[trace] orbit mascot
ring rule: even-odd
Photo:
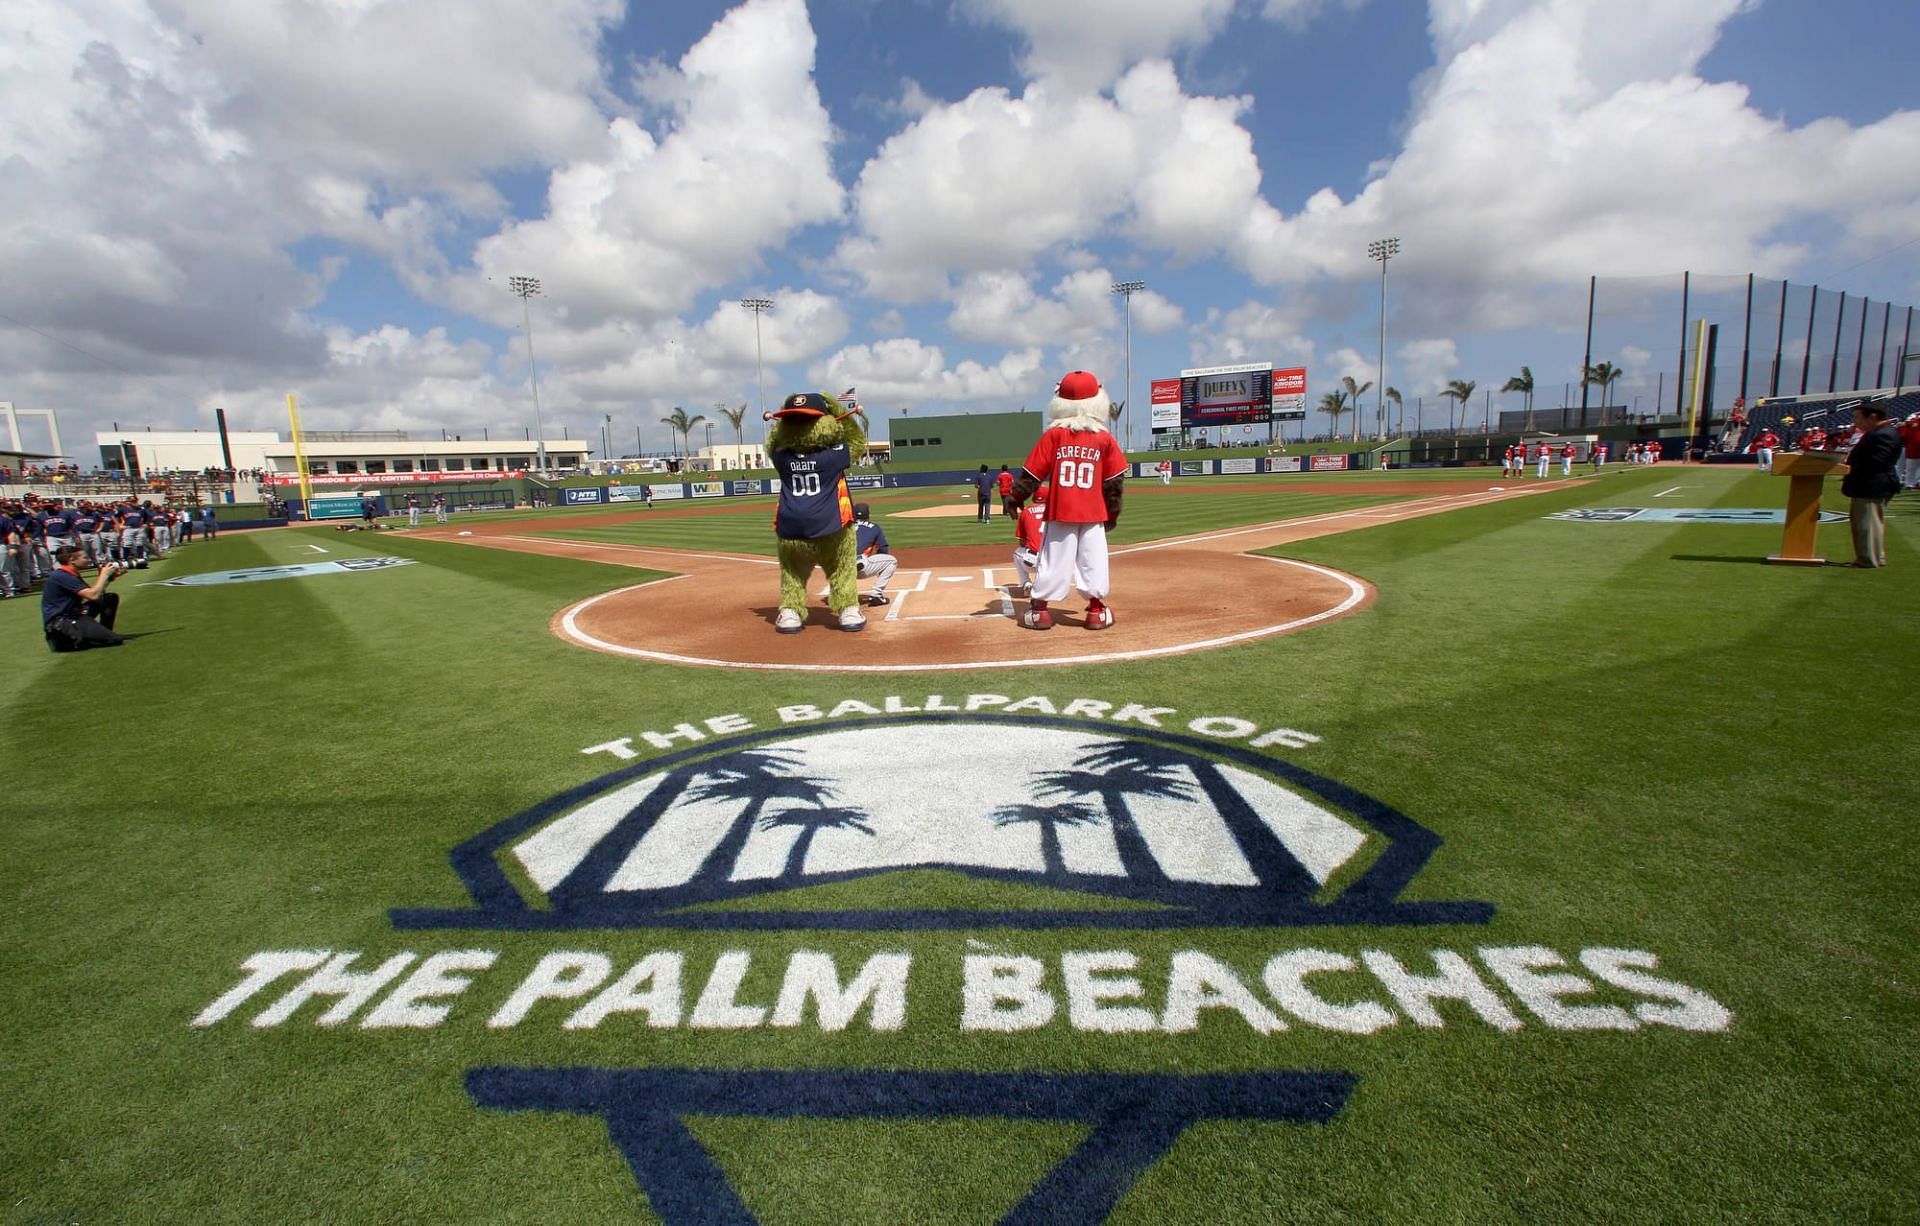
[[[1034,630],[1049,630],[1055,622],[1050,604],[1077,588],[1088,598],[1083,626],[1094,631],[1114,625],[1113,611],[1106,604],[1110,582],[1106,535],[1119,520],[1128,460],[1109,429],[1110,401],[1094,374],[1073,370],[1060,381],[1048,409],[1048,424],[1013,483],[1011,501],[1017,509],[1046,484],[1051,490],[1028,609],[1019,624]]]
[[[765,418],[771,423],[766,439],[769,456],[781,482],[775,521],[781,577],[780,607],[774,623],[778,634],[800,633],[806,621],[806,584],[816,565],[828,575],[830,607],[841,631],[856,632],[865,628],[866,620],[858,606],[857,540],[846,472],[867,449],[866,436],[854,412],[824,393],[795,393]]]

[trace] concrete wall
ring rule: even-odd
[[[1043,430],[1043,414],[1039,411],[896,417],[889,426],[893,463],[936,461],[977,465],[984,462],[996,470],[1000,464],[1018,468]]]

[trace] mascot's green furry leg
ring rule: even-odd
[[[780,609],[793,611],[804,619],[807,605],[806,583],[815,565],[815,541],[780,539],[776,545],[780,567]]]
[[[827,574],[829,588],[828,604],[845,629],[859,629],[865,621],[858,614],[858,562],[856,533],[849,527],[829,536],[812,540],[778,540],[778,549],[781,577],[780,610],[791,611],[804,621],[807,605],[807,583],[816,565]],[[849,609],[857,610],[851,620],[844,616]]]
[[[829,606],[837,616],[858,604],[858,559],[857,534],[853,528],[847,527],[834,535],[816,540],[817,556],[820,566],[827,574],[829,582]]]

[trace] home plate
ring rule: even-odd
[[[975,581],[975,577],[968,575],[958,575],[954,576],[939,576],[937,581],[945,583],[965,583]]]

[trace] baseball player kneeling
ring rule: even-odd
[[[897,570],[897,560],[889,551],[889,544],[883,529],[872,522],[869,505],[861,502],[853,507],[858,552],[857,565],[859,578],[874,578],[876,582],[871,592],[861,597],[861,603],[870,606],[883,606],[890,603],[885,590]]]

